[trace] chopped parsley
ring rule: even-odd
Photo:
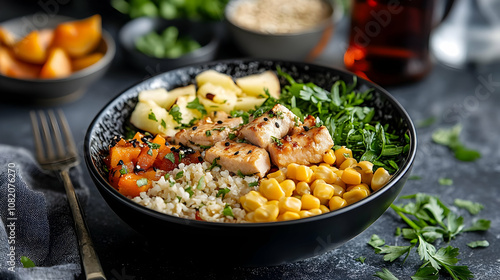
[[[237,173],[237,174],[240,178],[244,178],[246,176],[240,171],[242,170],[238,170]]]
[[[193,101],[189,102],[186,107],[190,109],[195,109],[199,111],[202,115],[206,115],[207,113],[206,109],[205,108],[199,101],[198,97],[196,97]]]
[[[128,170],[126,166],[124,165],[122,165],[122,167],[119,172],[120,172],[121,175],[124,175],[128,173]]]
[[[457,124],[453,127],[448,129],[442,128],[437,130],[432,133],[432,139],[435,143],[446,146],[454,153],[455,158],[462,161],[474,161],[480,158],[481,155],[478,151],[467,148],[459,139],[459,137],[462,127],[460,124]]]
[[[158,122],[157,118],[156,117],[156,116],[152,110],[151,109],[149,114],[148,115],[148,119],[150,120],[154,120],[152,121]]]
[[[175,104],[170,108],[169,113],[173,118],[174,120],[175,121],[180,124],[182,120],[182,113],[180,111],[180,107],[176,104]]]
[[[193,191],[191,186],[190,186],[184,190],[189,194],[190,198],[193,196],[194,192],[195,191]]]
[[[283,145],[282,141],[274,136],[271,136],[272,141],[276,143],[277,145],[281,147],[282,145],[283,147]]]
[[[150,149],[158,149],[162,146],[159,144],[148,141],[146,141],[146,143]]]
[[[24,268],[29,268],[36,267],[35,263],[32,260],[25,256],[21,256],[20,262],[21,262]]]
[[[249,187],[254,187],[259,185],[259,182],[257,181],[249,183],[248,184]]]
[[[173,152],[171,152],[167,154],[163,157],[169,160],[173,163],[175,164],[175,156]]]
[[[175,176],[175,180],[181,179],[183,176],[184,175],[184,171],[182,171],[178,172]]]
[[[161,119],[161,125],[165,130],[166,128],[166,123],[164,119]]]
[[[482,240],[478,241],[474,241],[469,243],[467,243],[467,247],[468,246],[471,248],[483,247],[487,247],[489,246],[489,242],[486,240]]]
[[[354,260],[361,262],[360,263],[364,264],[364,263],[366,259],[366,257],[362,256],[359,257]]]
[[[205,134],[208,138],[209,137],[213,134],[211,134],[211,130],[207,130],[206,132],[205,130]]]
[[[479,213],[483,208],[484,210],[484,205],[474,202],[466,200],[459,199],[455,199],[454,202],[454,204],[458,207],[466,209],[470,214],[475,215]]]
[[[228,188],[222,188],[218,190],[216,197],[218,197],[222,196],[222,200],[224,198],[226,194],[230,192],[230,189]]]
[[[148,184],[148,179],[146,178],[140,178],[142,179],[138,179],[136,182],[137,186],[140,187],[144,186]]]
[[[229,139],[232,140],[236,138],[236,134],[234,133],[229,133],[228,136]]]
[[[234,214],[233,214],[231,206],[228,204],[226,204],[222,212],[224,214],[222,215],[234,217]]]
[[[221,157],[218,157],[216,158],[212,161],[211,166],[205,171],[211,171],[213,168],[218,167],[222,167],[216,162],[221,159],[219,158]]]
[[[211,130],[216,131],[221,131],[225,130],[226,127],[220,127],[218,128],[214,128]]]
[[[440,185],[449,186],[453,184],[453,180],[449,178],[440,178],[439,177],[438,182]]]

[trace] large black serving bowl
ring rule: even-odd
[[[224,264],[252,266],[273,265],[296,261],[320,254],[340,246],[366,229],[384,213],[400,192],[409,176],[416,152],[416,135],[415,128],[409,116],[402,106],[383,88],[358,77],[357,88],[361,90],[374,89],[374,97],[372,105],[378,108],[376,118],[391,125],[402,137],[406,134],[410,137],[410,148],[408,154],[404,156],[401,167],[394,175],[388,184],[365,199],[344,208],[324,214],[299,220],[267,223],[228,224],[184,219],[160,213],[135,203],[115,190],[107,181],[103,158],[107,155],[108,147],[115,135],[125,135],[124,127],[137,101],[138,93],[143,90],[164,87],[168,90],[193,83],[195,75],[207,69],[212,69],[237,77],[248,75],[279,67],[297,80],[309,81],[329,90],[334,82],[341,79],[349,83],[353,81],[353,74],[330,68],[303,63],[262,60],[228,60],[186,67],[163,73],[139,83],[120,94],[103,108],[94,119],[87,132],[84,145],[86,164],[98,189],[113,211],[131,227],[162,248],[161,250],[172,252],[172,258],[202,259],[206,262]]]

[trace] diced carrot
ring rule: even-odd
[[[128,173],[121,176],[118,182],[118,190],[122,195],[133,197],[138,196],[142,192],[144,192],[151,188],[152,184],[151,180],[139,175],[132,173]]]
[[[161,170],[170,171],[174,169],[178,166],[179,160],[178,153],[175,153],[171,152],[171,148],[169,146],[165,146],[160,149],[158,154],[153,165],[156,168]],[[173,155],[174,162],[171,161],[172,157]],[[170,156],[166,156],[171,153],[173,154]]]
[[[144,136],[145,135],[139,132],[136,132],[136,133],[132,139],[134,139],[140,142],[141,144],[142,142],[143,144],[142,139]]]
[[[62,23],[57,26],[54,31],[54,46],[62,48],[67,52],[70,57],[80,57],[88,54],[94,50],[98,45],[101,39],[102,32],[101,19],[101,15],[95,15],[85,19]]]
[[[111,148],[110,149],[110,154],[109,159],[110,169],[113,169],[117,167],[121,159],[124,165],[130,162],[136,163],[137,158],[141,152],[141,148],[137,146],[138,147],[128,146],[115,146]]]

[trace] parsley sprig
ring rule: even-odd
[[[452,211],[438,198],[434,196],[421,193],[402,197],[404,199],[412,199],[412,201],[399,206],[392,204],[391,207],[403,220],[410,228],[404,228],[400,231],[404,239],[410,240],[410,244],[406,246],[391,246],[385,245],[385,241],[376,235],[373,235],[368,243],[374,248],[376,253],[384,255],[384,260],[391,262],[404,255],[403,263],[407,259],[413,248],[415,248],[423,263],[415,274],[411,279],[437,279],[440,272],[444,271],[457,280],[470,279],[474,276],[467,266],[460,266],[456,265],[458,261],[459,249],[451,246],[444,247],[437,249],[433,244],[436,240],[441,239],[448,242],[454,238],[459,234],[468,231],[486,231],[490,225],[490,221],[482,219],[478,220],[469,227],[465,227],[464,218]],[[387,270],[374,275],[382,279],[397,279]]]

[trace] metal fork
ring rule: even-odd
[[[70,129],[62,110],[58,109],[56,114],[53,110],[49,110],[45,114],[42,110],[37,113],[31,110],[30,114],[35,144],[36,156],[37,160],[43,169],[58,172],[63,182],[72,214],[76,231],[79,246],[79,250],[86,278],[94,280],[101,279],[106,279],[99,260],[94,248],[88,229],[84,219],[82,210],[69,175],[70,168],[78,164],[78,155]],[[48,114],[48,121],[46,116]]]

